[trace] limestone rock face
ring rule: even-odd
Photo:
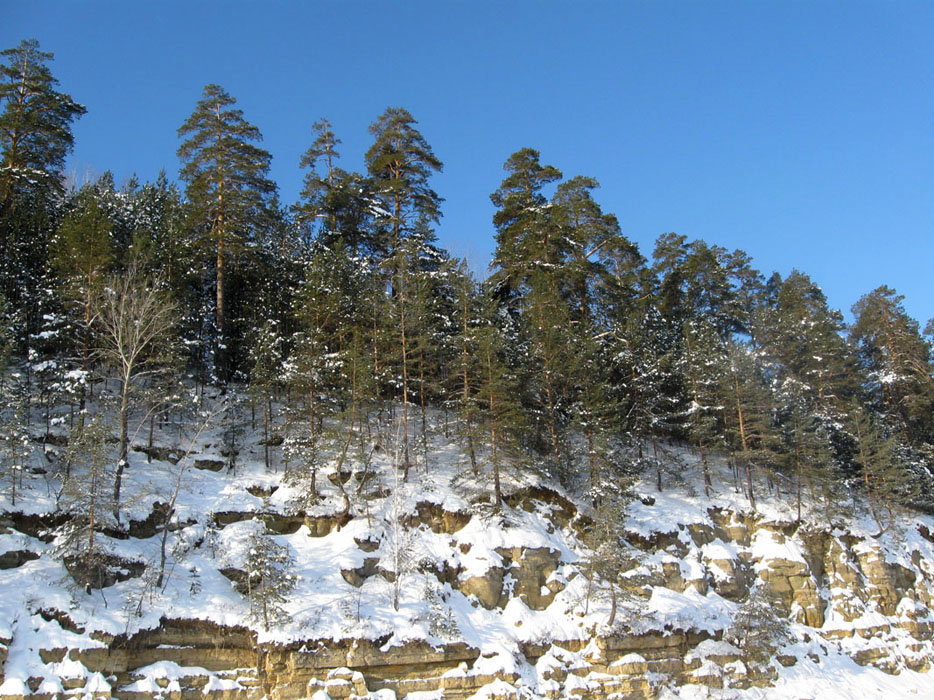
[[[38,650],[42,662],[71,669],[60,676],[58,691],[41,678],[30,678],[20,693],[0,700],[50,700],[54,695],[135,700],[298,700],[302,698],[403,698],[418,693],[439,693],[442,698],[466,699],[481,691],[485,697],[519,698],[522,685],[535,677],[535,697],[597,699],[613,697],[656,699],[665,684],[700,684],[716,689],[768,686],[783,667],[820,662],[775,651],[773,664],[754,661],[749,651],[727,643],[724,629],[682,629],[675,625],[583,631],[579,639],[539,638],[517,644],[511,663],[529,665],[522,673],[490,667],[491,651],[460,642],[430,644],[421,640],[390,644],[390,639],[308,639],[282,644],[266,641],[249,629],[196,620],[165,617],[157,628],[130,635],[88,634],[94,643],[71,649],[61,644]],[[870,664],[892,673],[904,668],[926,672],[934,666],[934,564],[918,549],[896,560],[877,540],[786,522],[767,522],[747,513],[711,508],[706,521],[632,536],[631,543],[644,557],[630,592],[649,598],[658,587],[689,596],[720,596],[742,607],[755,589],[769,592],[778,618],[804,625],[818,646],[836,644],[860,664]],[[485,573],[468,576],[457,558],[420,561],[418,573],[433,575],[448,595],[456,590],[493,612],[520,601],[533,612],[564,604],[565,575],[574,562],[562,561],[562,552],[549,547],[497,547]],[[218,527],[259,516],[273,533],[295,533],[304,525],[311,536],[324,537],[349,523],[346,515],[214,513]],[[420,501],[405,522],[464,555],[470,551],[470,543],[460,543],[452,536],[466,527],[472,515]],[[372,576],[391,576],[380,567],[381,535],[361,528],[352,545],[353,556],[340,572],[348,586],[363,587]],[[513,507],[543,514],[549,527],[574,529],[581,521],[569,501],[545,488],[512,495]],[[44,609],[36,613],[74,634],[86,634],[62,610]],[[151,680],[142,670],[160,661],[177,665],[177,678]],[[0,566],[29,566],[36,555],[18,549],[0,556]],[[220,569],[242,593],[249,587],[244,570]],[[141,533],[161,525],[156,508],[152,517],[138,526]],[[0,638],[0,672],[13,640]],[[21,517],[26,526],[40,533],[43,521]],[[934,535],[918,530],[926,541]]]
[[[483,576],[472,576],[457,582],[457,587],[465,596],[475,596],[481,605],[488,610],[498,607],[503,597],[503,590],[504,568],[497,566],[492,566]]]
[[[551,579],[558,566],[560,553],[548,548],[496,548],[502,560],[502,566],[491,566],[484,575],[463,578],[454,582],[455,587],[465,595],[474,596],[485,609],[503,608],[512,596],[519,598],[532,610],[544,610],[553,602],[555,595],[563,589],[563,585]]]
[[[543,610],[548,607],[562,587],[554,582],[549,583],[549,579],[558,567],[560,552],[546,548],[529,548],[518,547],[510,549],[496,549],[503,559],[507,574],[515,580],[513,595],[520,598],[531,610]],[[507,601],[500,600],[503,605]]]
[[[416,504],[416,513],[405,519],[405,527],[415,527],[421,524],[427,525],[431,531],[437,534],[453,534],[462,529],[471,519],[471,514],[463,511],[447,511],[439,504],[423,501]]]

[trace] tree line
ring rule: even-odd
[[[500,479],[503,469],[532,469],[586,490],[598,505],[632,474],[649,474],[660,491],[682,476],[673,443],[692,448],[708,496],[719,488],[709,456],[727,456],[735,481],[754,508],[760,483],[793,495],[801,508],[861,493],[883,532],[897,506],[934,507],[934,386],[930,334],[905,312],[900,294],[885,285],[868,293],[855,304],[849,327],[805,272],[764,276],[745,253],[666,232],[646,258],[597,200],[598,181],[583,175],[566,176],[529,147],[507,157],[503,180],[491,195],[496,246],[490,275],[482,280],[436,243],[443,202],[430,183],[443,166],[408,110],[390,107],[369,126],[372,142],[359,172],[342,168],[339,139],[326,118],[312,123],[310,145],[298,165],[306,172],[298,203],[280,202],[261,135],[223,88],[210,83],[178,132],[178,184],[163,173],[153,182],[116,185],[109,173],[78,188],[65,188],[62,169],[73,142],[71,125],[86,109],[59,89],[49,67],[52,57],[32,39],[4,52],[0,76],[0,310],[4,365],[3,453],[15,491],[32,420],[68,405],[72,430],[84,430],[84,406],[105,377],[119,380],[115,398],[119,451],[112,495],[113,516],[119,523],[120,479],[128,455],[128,422],[165,414],[182,376],[192,386],[245,387],[263,425],[266,457],[276,448],[314,502],[321,465],[340,470],[381,439],[372,429],[385,414],[397,418],[390,436],[405,480],[411,467],[429,468],[428,437],[442,414],[445,429],[457,433],[471,471],[489,482],[493,508],[502,502]]]

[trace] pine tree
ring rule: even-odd
[[[442,170],[443,164],[435,155],[427,141],[415,126],[417,122],[406,109],[389,107],[369,128],[375,140],[365,156],[368,172],[373,180],[373,194],[380,203],[380,213],[375,224],[384,232],[383,249],[389,258],[394,256],[402,239],[439,221],[441,216],[440,205],[443,201],[429,185],[431,175]]]
[[[228,264],[232,255],[236,255],[262,222],[267,221],[270,198],[276,191],[274,183],[267,178],[271,159],[271,154],[254,144],[262,140],[259,129],[245,120],[241,110],[234,107],[237,101],[218,85],[210,84],[205,87],[195,110],[178,130],[179,138],[184,139],[178,149],[178,156],[184,162],[179,175],[187,184],[186,194],[193,207],[193,215],[214,246],[215,312],[217,366],[225,373],[229,374],[227,344],[233,340],[228,335],[227,291]]]
[[[56,89],[58,82],[53,76],[47,64],[53,59],[53,53],[41,51],[37,39],[24,40],[16,47],[0,52],[7,64],[0,66],[0,144],[2,163],[0,178],[0,208],[6,208],[15,188],[26,182],[38,180],[54,189],[61,187],[58,178],[64,165],[65,158],[73,146],[71,123],[87,111],[84,107]]]
[[[894,524],[896,508],[910,502],[918,493],[919,483],[907,467],[895,439],[885,433],[885,429],[871,413],[861,406],[852,406],[847,426],[855,441],[855,462],[859,469],[858,484],[866,497],[870,512],[880,530],[874,537],[879,537]]]
[[[654,271],[660,280],[659,294],[659,306],[665,317],[682,322],[701,319],[713,326],[720,338],[725,340],[730,334],[743,328],[743,310],[730,276],[737,277],[737,270],[730,271],[729,267],[736,259],[719,246],[710,246],[701,239],[688,243],[685,236],[672,233],[659,236],[653,255],[655,259]]]
[[[920,335],[918,323],[907,315],[902,305],[903,297],[887,286],[883,286],[862,297],[853,307],[855,322],[850,331],[850,339],[856,346],[871,383],[870,389],[877,409],[882,412],[910,445],[934,444],[934,367],[931,358],[931,347]]]
[[[607,259],[620,260],[618,254],[628,242],[620,235],[618,222],[614,214],[604,214],[600,206],[592,197],[591,192],[600,186],[594,178],[577,176],[558,185],[552,201],[557,228],[566,240],[567,250],[564,255],[563,284],[574,308],[574,315],[583,323],[594,322],[593,298],[597,292],[595,288],[605,283],[614,274],[606,266]],[[609,253],[609,257],[602,256],[600,252]]]
[[[328,119],[320,119],[313,124],[312,129],[315,139],[300,160],[300,167],[310,170],[305,176],[301,193],[302,201],[299,206],[299,218],[312,228],[317,224],[331,236],[336,235],[339,229],[333,194],[341,174],[335,162],[339,157],[338,146],[342,141],[335,136]],[[319,173],[319,163],[323,163],[324,171]]]
[[[510,156],[503,166],[508,175],[490,198],[497,210],[492,219],[497,232],[495,237],[497,245],[493,261],[495,272],[493,280],[506,296],[513,296],[527,279],[533,263],[556,264],[560,255],[556,248],[560,243],[550,219],[547,199],[542,191],[545,186],[561,178],[561,171],[549,165],[541,166],[539,152],[530,148],[523,148]]]
[[[17,343],[22,348],[29,342],[29,334],[38,332],[42,316],[39,307],[43,279],[47,273],[49,236],[57,226],[56,211],[62,192],[62,171],[66,157],[73,147],[72,122],[87,111],[67,94],[57,90],[57,82],[48,66],[54,54],[41,51],[36,39],[27,39],[17,46],[0,52],[4,62],[0,66],[0,249],[3,259],[0,263],[0,290],[11,304],[22,311],[17,320]]]

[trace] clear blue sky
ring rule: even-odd
[[[178,171],[176,131],[210,81],[223,85],[264,134],[283,202],[294,202],[302,179],[297,160],[310,142],[310,123],[325,115],[343,141],[343,168],[360,169],[369,138],[367,127],[388,105],[407,107],[446,168],[432,183],[446,201],[438,238],[455,254],[467,255],[476,269],[485,268],[494,247],[489,196],[503,178],[502,162],[519,147],[532,146],[566,174],[594,175],[603,185],[597,197],[648,257],[658,234],[671,231],[749,253],[763,272],[803,270],[823,286],[833,306],[845,310],[869,290],[886,283],[906,296],[906,309],[923,323],[934,314],[934,284],[930,271],[934,240],[934,2],[789,1],[721,2],[438,2],[258,2],[49,2],[42,0],[0,0],[0,47],[32,36],[57,57],[52,67],[64,90],[89,108],[76,127],[76,147],[69,167],[80,173],[111,169],[119,182],[133,172],[152,180],[163,166],[172,177]]]

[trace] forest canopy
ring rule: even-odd
[[[109,173],[78,188],[65,188],[63,167],[73,144],[72,126],[87,110],[60,88],[51,70],[53,55],[28,39],[0,54],[0,354],[4,368],[1,454],[14,493],[29,417],[63,404],[72,406],[72,430],[95,432],[101,426],[82,417],[89,396],[112,392],[120,449],[110,505],[120,522],[120,481],[131,423],[170,409],[179,384],[245,387],[267,426],[266,446],[291,452],[314,473],[314,457],[326,444],[343,461],[374,415],[389,410],[401,414],[400,467],[406,476],[424,448],[431,410],[451,415],[475,473],[489,466],[492,504],[498,508],[500,469],[533,469],[589,489],[596,503],[633,473],[653,474],[659,489],[676,477],[664,455],[668,443],[687,443],[700,454],[707,490],[718,488],[706,472],[706,454],[727,454],[754,507],[754,472],[802,501],[864,493],[881,532],[898,506],[934,509],[934,371],[930,333],[906,313],[901,295],[887,285],[868,291],[854,306],[851,326],[804,271],[763,275],[746,253],[675,233],[662,233],[649,255],[624,235],[615,216],[601,207],[595,178],[565,173],[527,146],[505,158],[503,180],[490,185],[496,246],[490,276],[480,279],[436,242],[444,203],[431,181],[444,167],[407,109],[389,106],[370,126],[371,145],[358,169],[340,160],[340,139],[325,116],[309,115],[309,145],[298,164],[305,177],[299,202],[280,202],[261,133],[222,86],[209,84],[178,131],[179,176],[117,185]]]

